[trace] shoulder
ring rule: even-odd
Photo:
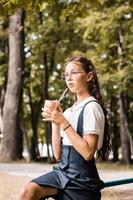
[[[96,101],[93,101],[89,102],[85,107],[85,111],[84,109],[85,114],[90,115],[88,114],[92,114],[98,116],[103,116],[104,118],[104,113],[102,108],[100,104]]]
[[[89,109],[94,110],[99,110],[103,111],[102,106],[100,105],[101,104],[97,102],[99,101],[94,100],[96,101],[89,101],[85,106],[86,111],[87,110],[91,110]]]

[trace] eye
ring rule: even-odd
[[[71,74],[74,75],[78,74],[78,72],[74,71],[72,71]]]

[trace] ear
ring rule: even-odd
[[[87,79],[86,77],[87,82],[88,82],[93,79],[93,72],[89,72],[87,75]]]

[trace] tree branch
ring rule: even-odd
[[[0,8],[2,8],[5,4],[9,2],[9,0],[3,0],[0,4]]]

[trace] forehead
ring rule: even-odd
[[[70,62],[66,65],[65,70],[66,71],[77,70],[82,69],[82,67],[80,63],[78,62]]]

